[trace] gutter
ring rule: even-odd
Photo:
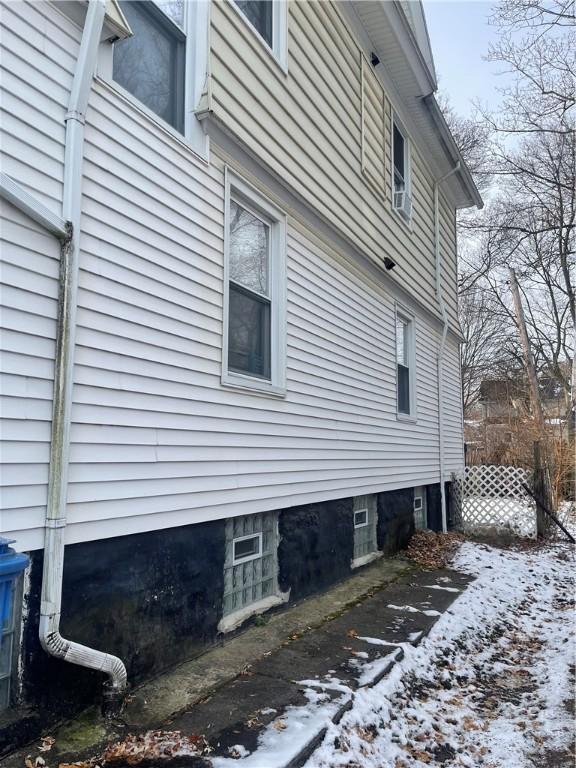
[[[119,658],[65,639],[60,635],[60,624],[64,557],[70,438],[79,263],[82,169],[84,142],[84,123],[106,9],[105,0],[89,0],[79,53],[66,116],[66,130],[62,219],[66,222],[71,236],[64,240],[61,251],[59,309],[56,349],[48,496],[44,551],[39,637],[43,649],[56,658],[106,673],[109,679],[105,686],[103,709],[105,714],[119,711],[127,684],[127,676],[124,664]]]
[[[452,164],[456,164],[459,175],[463,186],[469,196],[469,205],[473,205],[482,210],[484,205],[483,201],[470,172],[456,143],[444,116],[436,100],[433,92],[422,98],[422,100],[429,112],[445,151]],[[451,171],[439,181],[441,181],[451,175],[456,171]]]
[[[449,325],[447,313],[442,290],[441,265],[442,265],[440,239],[439,202],[439,188],[441,184],[454,174],[460,172],[461,164],[459,160],[453,169],[435,181],[433,187],[434,229],[435,268],[436,294],[443,325],[442,335],[437,358],[438,402],[439,457],[442,528],[443,533],[447,533],[447,514],[445,490],[444,441],[444,402],[443,368],[445,347]]]

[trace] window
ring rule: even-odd
[[[235,0],[238,7],[256,30],[266,42],[271,49],[273,46],[273,0]]]
[[[414,491],[414,521],[416,529],[426,529],[427,527],[426,492],[425,487],[417,487]]]
[[[408,142],[403,132],[394,120],[393,127],[393,207],[404,219],[409,220],[411,215],[411,200],[410,169],[408,147]]]
[[[248,22],[266,48],[274,57],[283,69],[287,70],[287,39],[288,7],[287,0],[232,0],[231,4],[244,20]]]
[[[120,7],[134,35],[125,39],[117,39],[112,46],[109,41],[102,43],[98,65],[98,75],[112,84],[125,96],[136,102],[141,111],[153,118],[160,118],[164,127],[173,129],[182,138],[187,140],[195,151],[206,159],[208,154],[208,139],[196,114],[205,85],[208,62],[208,37],[210,14],[210,4],[206,2],[188,2],[184,0],[121,0]]]
[[[262,532],[257,534],[238,537],[233,540],[233,565],[237,565],[254,559],[261,556],[262,548]]]
[[[223,610],[224,618],[220,626],[221,631],[226,631],[238,625],[231,616],[236,615],[245,618],[252,613],[258,612],[258,606],[270,607],[276,602],[282,602],[278,587],[278,560],[277,556],[278,540],[278,516],[276,512],[266,512],[232,518],[226,521],[225,536],[225,548]]]
[[[414,404],[414,324],[413,320],[397,312],[396,317],[396,351],[397,373],[397,413],[405,416],[413,416],[415,411]]]
[[[185,12],[184,0],[165,0],[151,1],[131,0],[120,4],[134,34],[130,38],[117,42],[114,47],[113,62],[113,77],[117,82],[151,110],[180,132],[184,132],[185,47],[186,37],[183,29]]]
[[[354,519],[354,558],[352,562],[352,567],[356,567],[367,563],[374,559],[378,554],[377,547],[377,504],[375,495],[356,496],[353,501]]]
[[[274,394],[283,394],[284,382],[285,248],[285,216],[264,198],[231,173],[227,173],[226,229],[225,246],[225,279],[226,283],[224,309],[225,321],[223,360],[223,384],[268,391]]]

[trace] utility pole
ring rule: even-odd
[[[523,349],[530,390],[533,416],[538,429],[539,435],[543,438],[545,434],[545,424],[535,368],[526,327],[516,274],[514,269],[510,266],[510,282],[515,309],[517,323],[521,345]]]

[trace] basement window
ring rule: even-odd
[[[233,565],[235,566],[260,557],[262,553],[262,532],[256,534],[240,537],[233,539]]]
[[[380,555],[377,548],[377,505],[376,496],[372,494],[355,497],[353,501],[354,521],[354,557],[352,563],[353,568],[366,564]]]
[[[425,487],[417,487],[414,491],[414,518],[415,528],[418,530],[427,529],[426,491]]]
[[[279,593],[278,582],[278,516],[275,511],[229,518],[226,522],[223,609],[223,618],[219,626],[219,631],[226,632],[236,628],[246,619],[284,601],[286,597]]]

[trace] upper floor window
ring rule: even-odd
[[[158,118],[164,128],[174,132],[204,158],[208,157],[208,138],[196,114],[206,83],[210,14],[210,4],[206,2],[181,0],[120,0],[121,9],[132,32],[132,36],[117,41],[112,45],[106,40],[101,46],[98,64],[98,76],[114,85],[126,99],[136,104],[140,111],[153,120]]]
[[[225,249],[226,255],[225,321],[223,373],[223,383],[281,394],[284,385],[285,243],[285,217],[274,205],[229,172],[227,182],[227,221]]]
[[[235,0],[236,4],[252,25],[271,48],[273,47],[273,0]]]
[[[287,31],[288,9],[287,0],[232,0],[232,5],[257,33],[262,41],[285,71],[287,68]]]
[[[408,145],[408,141],[404,133],[394,120],[393,127],[393,144],[392,148],[393,162],[393,206],[405,219],[409,219],[411,214],[411,200],[410,167]]]
[[[185,18],[184,0],[159,0],[155,2],[148,0],[131,0],[120,4],[134,35],[115,44],[113,58],[113,78],[122,86],[156,114],[180,132],[184,133],[185,63],[186,34],[184,30]]]
[[[414,404],[414,324],[413,320],[397,312],[396,317],[396,351],[397,373],[397,411],[399,415],[413,416],[415,411]]]

